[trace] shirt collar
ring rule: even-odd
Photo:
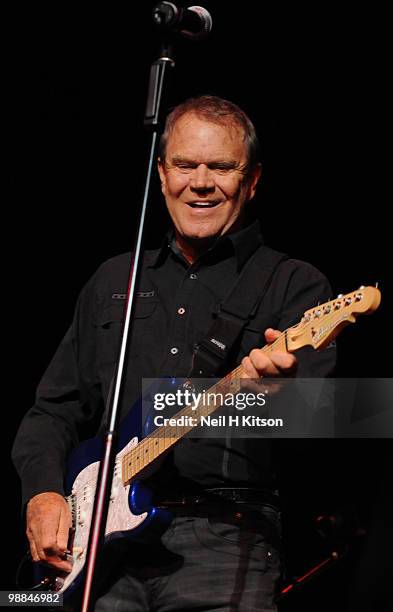
[[[229,245],[232,249],[237,261],[237,269],[240,270],[255,250],[263,243],[263,239],[260,227],[259,221],[255,221],[236,232],[224,235],[217,240],[207,253],[217,253],[219,250],[224,249]],[[150,260],[147,266],[155,268],[159,266],[166,258],[170,250],[176,253],[176,247],[174,244],[174,231],[173,227],[165,236],[159,249],[155,250],[150,253]]]

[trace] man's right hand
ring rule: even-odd
[[[27,504],[26,520],[27,524],[26,534],[30,544],[30,549],[33,560],[45,563],[59,570],[70,572],[72,568],[71,562],[65,560],[69,534],[69,529],[72,523],[71,514],[67,502],[60,494],[53,492],[45,492],[32,497]]]

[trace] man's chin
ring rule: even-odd
[[[199,235],[201,234],[186,234],[181,237],[184,242],[199,248],[203,248],[204,249],[209,247],[218,239],[219,235],[213,234]]]

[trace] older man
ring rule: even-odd
[[[217,375],[242,363],[245,376],[252,378],[294,375],[325,376],[332,370],[335,359],[334,348],[318,353],[305,349],[296,357],[283,351],[261,352],[260,345],[273,342],[280,332],[296,322],[307,308],[327,299],[331,292],[324,276],[309,264],[279,256],[264,246],[258,224],[245,224],[245,208],[254,196],[261,172],[255,129],[246,114],[233,103],[213,96],[201,96],[179,105],[169,114],[161,141],[158,168],[163,193],[173,227],[160,248],[144,254],[121,408],[124,415],[139,395],[142,377],[175,376],[188,377],[196,350],[217,318],[217,314],[252,257],[259,256],[261,277],[271,259],[277,261],[265,283],[263,299],[257,300]],[[161,538],[145,547],[139,543],[119,561],[96,603],[96,610],[180,610],[275,610],[274,593],[279,574],[279,512],[271,441],[260,439],[207,439],[184,439],[167,458],[150,480],[159,504],[174,507],[175,519]],[[80,294],[73,322],[39,386],[35,406],[25,415],[15,443],[14,459],[23,484],[23,499],[27,506],[27,533],[33,559],[67,571],[71,566],[64,557],[71,519],[63,488],[65,462],[72,447],[78,442],[81,427],[102,417],[115,362],[124,302],[118,298],[126,294],[129,259],[127,254],[110,260],[101,266]],[[255,266],[247,281],[251,292],[260,277]]]

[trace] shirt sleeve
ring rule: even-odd
[[[14,463],[22,482],[22,506],[33,496],[43,492],[52,491],[64,494],[63,484],[67,457],[70,451],[78,442],[84,428],[102,414],[103,402],[100,391],[100,385],[96,371],[96,325],[95,321],[97,298],[95,289],[97,272],[83,289],[78,299],[72,324],[59,346],[38,387],[34,406],[24,416],[15,440],[12,453]]]

